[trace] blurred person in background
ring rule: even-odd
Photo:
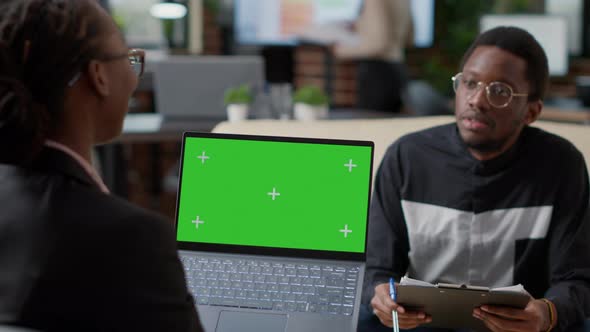
[[[402,106],[401,95],[406,86],[408,78],[404,64],[404,58],[405,46],[413,40],[412,18],[410,10],[410,0],[369,0],[364,2],[361,13],[354,25],[354,30],[358,36],[359,41],[357,45],[337,44],[333,47],[333,53],[337,59],[358,61],[357,84],[358,109],[399,112]]]

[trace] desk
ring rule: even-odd
[[[590,108],[584,107],[579,99],[575,98],[554,98],[546,101],[542,111],[540,115],[540,119],[545,120],[561,122],[579,123],[582,124],[590,125]]]
[[[219,123],[225,119],[198,118],[182,120],[165,120],[160,114],[152,113],[131,113],[126,116],[122,135],[111,143],[99,147],[103,180],[113,193],[123,197],[127,197],[127,166],[123,155],[122,144],[145,143],[150,144],[149,162],[151,171],[151,194],[157,197],[162,191],[162,180],[159,174],[160,167],[158,158],[160,150],[158,143],[167,142],[181,142],[183,133],[189,131],[209,132]],[[334,109],[329,112],[329,119],[387,118],[398,116],[407,116],[388,112],[348,109]],[[154,200],[152,207],[157,208],[157,204]]]
[[[219,123],[225,119],[200,119],[200,118],[185,120],[168,121],[164,120],[160,114],[152,113],[134,113],[126,115],[122,134],[113,142],[118,143],[154,143],[170,141],[181,141],[182,135],[185,131],[200,131],[209,132]]]
[[[129,114],[126,118],[123,133],[112,143],[100,147],[102,162],[102,168],[103,178],[108,187],[116,194],[124,197],[128,197],[127,188],[127,169],[126,160],[123,156],[123,144],[149,143],[148,169],[151,176],[147,176],[150,186],[149,192],[152,198],[152,208],[158,208],[157,199],[163,191],[162,184],[160,156],[161,146],[157,143],[170,142],[181,142],[182,134],[186,131],[194,131],[209,132],[220,122],[225,119],[195,119],[188,121],[165,121],[159,114],[149,113],[140,113],[136,114]],[[590,124],[590,109],[572,109],[550,106],[546,106],[541,114],[541,119],[546,120],[582,123]],[[349,109],[330,110],[330,119],[386,118],[408,116],[404,115],[373,111],[365,111]]]
[[[168,141],[181,141],[183,132],[190,131],[194,131],[209,132],[219,123],[227,119],[198,118],[179,120],[164,120],[160,114],[152,113],[131,113],[126,116],[122,134],[113,143],[154,143]],[[408,115],[379,111],[348,109],[335,109],[330,111],[329,119],[334,120],[367,118],[371,119],[397,117]]]
[[[159,143],[168,142],[180,142],[185,131],[200,131],[207,132],[212,130],[222,119],[197,119],[189,121],[164,121],[160,114],[148,113],[131,113],[126,116],[122,134],[110,143],[97,148],[101,159],[102,178],[109,189],[115,194],[124,197],[128,197],[127,186],[127,174],[128,166],[124,157],[123,144],[144,143],[149,144],[149,166],[151,173],[150,181],[153,195],[162,193],[159,162],[160,148]],[[157,208],[155,200],[151,207]]]
[[[544,120],[562,122],[578,123],[583,124],[590,125],[590,109],[583,110],[577,109],[567,109],[549,106],[544,107],[540,115],[540,119]]]

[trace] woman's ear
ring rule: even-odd
[[[110,85],[110,81],[106,71],[106,68],[103,63],[95,60],[91,60],[87,68],[87,75],[90,87],[94,89],[98,96],[102,97],[106,97],[110,95],[111,86]]]

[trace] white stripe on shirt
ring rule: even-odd
[[[407,274],[411,277],[430,282],[445,282],[493,287],[509,286],[513,283],[516,239],[541,239],[546,237],[551,219],[553,206],[543,206],[492,210],[477,214],[439,206],[402,200],[402,207],[407,227],[410,244],[409,258],[411,263]]]

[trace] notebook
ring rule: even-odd
[[[262,58],[257,56],[171,56],[156,62],[154,69],[154,88],[156,108],[157,112],[163,115],[164,121],[176,121],[201,119],[220,120],[225,120],[227,117],[223,101],[225,90],[245,84],[252,89],[261,88],[264,82],[264,62]]]
[[[176,218],[176,236],[190,291],[194,296],[205,331],[356,331],[365,266],[367,229],[374,146],[372,142],[203,133],[185,133],[183,139]]]

